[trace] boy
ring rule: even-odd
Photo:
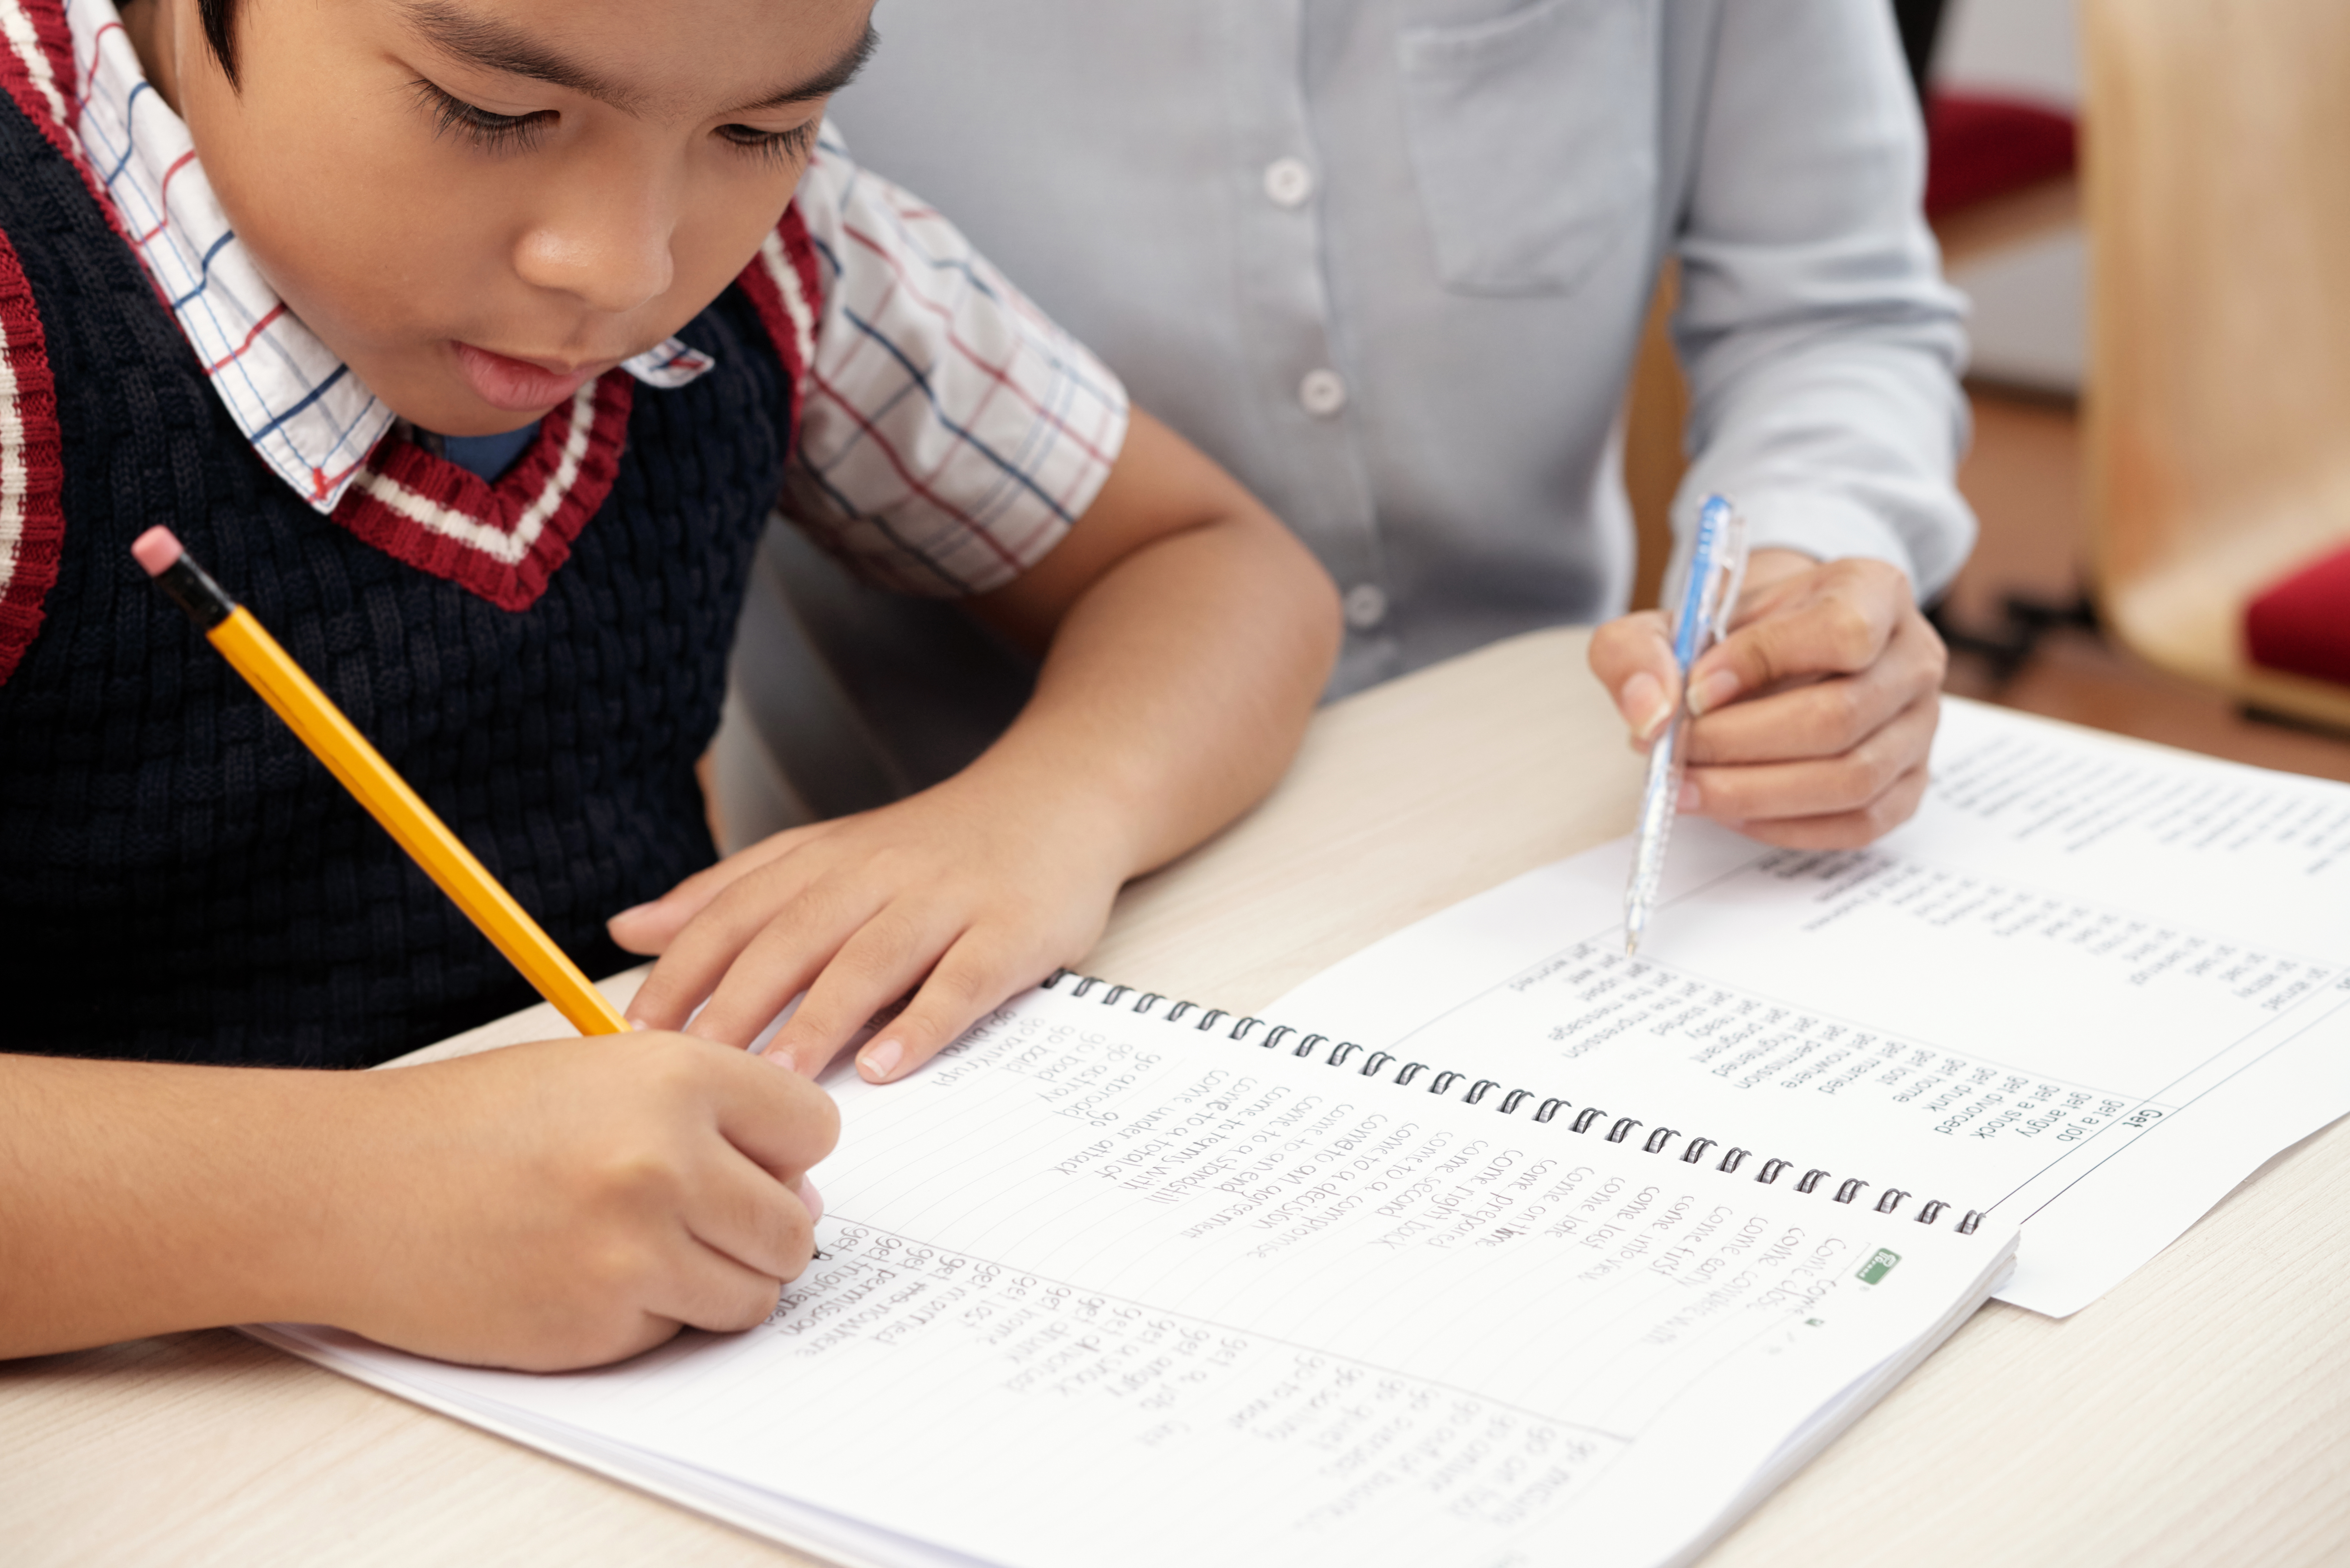
[[[1110,377],[1009,290],[935,216],[815,145],[826,100],[870,49],[868,0],[691,0],[644,17],[618,0],[0,0],[0,961],[13,1016],[0,1065],[0,1355],[256,1318],[320,1320],[447,1358],[552,1369],[630,1355],[688,1324],[723,1330],[756,1323],[810,1256],[813,1197],[803,1179],[836,1130],[813,1075],[864,1020],[911,989],[914,999],[858,1057],[868,1078],[902,1075],[996,1002],[1090,944],[1121,881],[1192,846],[1263,793],[1285,762],[1331,663],[1337,621],[1328,580],[1261,506],[1124,399]],[[1044,655],[1035,696],[1013,731],[961,776],[890,808],[783,836],[711,868],[692,769],[712,732],[749,553],[789,461],[790,510],[874,576],[920,591],[967,593],[986,625]],[[631,950],[664,953],[632,1009],[644,1032],[377,1075],[257,1070],[369,1064],[527,1000],[493,953],[140,579],[127,544],[164,522],[278,637],[591,972]],[[804,1004],[760,1063],[738,1048],[803,988]]]

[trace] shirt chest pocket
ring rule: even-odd
[[[1398,43],[1405,126],[1412,165],[1445,286],[1462,293],[1505,296],[1563,294],[1573,290],[1610,250],[1644,227],[1658,182],[1657,0],[1397,0],[1401,15]]]

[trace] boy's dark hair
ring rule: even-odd
[[[234,28],[235,0],[198,0],[198,8],[205,36],[232,88],[239,87],[234,49]]]

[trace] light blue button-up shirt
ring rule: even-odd
[[[1040,305],[1100,354],[1147,407],[1224,463],[1312,545],[1344,591],[1351,631],[1333,692],[1351,690],[1528,628],[1602,619],[1624,608],[1634,563],[1615,425],[1659,264],[1678,254],[1684,272],[1675,331],[1692,390],[1691,464],[1676,518],[1714,489],[1740,499],[1758,545],[1895,561],[1929,594],[1950,579],[1971,543],[1972,521],[1950,481],[1965,436],[1961,315],[1918,213],[1923,150],[1917,109],[1884,0],[888,0],[875,67],[834,109],[859,160],[938,203]]]

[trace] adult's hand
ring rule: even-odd
[[[1728,636],[1695,663],[1690,680],[1690,724],[1683,743],[1687,770],[1679,809],[1717,820],[1767,843],[1794,847],[1854,847],[1874,840],[1914,814],[1923,795],[1947,654],[1940,639],[1916,607],[1906,576],[1890,565],[1859,558],[1820,563],[1796,551],[1756,551]],[[1645,753],[1661,732],[1681,694],[1663,614],[1644,610],[1600,627],[1590,646],[1591,668],[1617,701],[1636,749]]]

